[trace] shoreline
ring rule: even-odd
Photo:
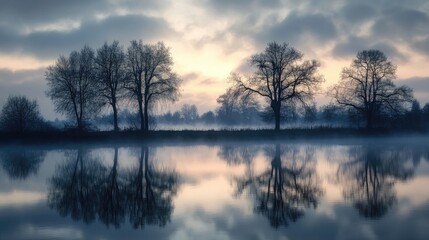
[[[336,140],[379,138],[389,138],[413,136],[418,137],[429,137],[429,133],[422,131],[411,131],[387,129],[375,129],[371,130],[365,129],[337,128],[318,128],[310,129],[307,128],[303,129],[285,129],[277,131],[273,130],[158,130],[146,132],[134,131],[122,131],[118,132],[108,131],[86,132],[61,131],[49,132],[33,132],[17,134],[15,133],[0,133],[0,144],[5,145],[28,144],[36,144],[83,143],[116,143],[139,142],[145,144],[156,142],[159,143],[167,142],[180,143],[205,142],[232,141],[236,142],[259,141],[278,141],[290,140],[294,141],[321,140],[329,141]]]

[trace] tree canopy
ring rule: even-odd
[[[401,113],[408,108],[407,103],[411,103],[413,99],[412,90],[408,87],[404,86],[396,87],[392,80],[396,78],[396,71],[397,67],[391,62],[387,58],[384,53],[378,50],[365,50],[358,53],[351,66],[343,69],[340,82],[334,86],[331,92],[333,97],[339,105],[354,109],[362,115],[365,119],[367,128],[372,128],[376,120],[384,114]]]
[[[316,60],[303,60],[303,54],[286,43],[280,44],[276,42],[269,43],[264,52],[251,56],[249,62],[255,72],[250,76],[244,79],[239,75],[233,75],[233,81],[236,89],[251,94],[255,94],[267,100],[275,115],[275,129],[280,130],[280,113],[282,105],[286,103],[292,104],[299,103],[306,105],[312,98],[319,85],[324,79],[316,73],[320,65]]]

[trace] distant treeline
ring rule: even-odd
[[[212,129],[211,126],[216,125],[226,128],[246,128],[258,126],[264,126],[273,122],[274,116],[269,109],[263,110],[255,109],[244,114],[238,109],[227,113],[220,106],[214,111],[209,111],[199,114],[197,107],[194,105],[184,104],[181,109],[173,112],[169,111],[163,114],[156,115],[149,119],[150,125],[156,128],[160,125],[169,126],[184,126],[188,128],[196,124],[206,125],[206,129]],[[360,128],[365,127],[364,120],[356,112],[333,105],[326,105],[319,107],[314,105],[304,108],[285,108],[281,114],[281,123],[289,127],[312,128],[319,127],[342,128]],[[429,130],[429,103],[422,108],[416,100],[411,109],[400,116],[394,116],[388,115],[380,116],[377,120],[380,124],[375,125],[376,128],[395,128],[403,130]],[[125,110],[119,114],[119,123],[126,129],[137,129],[137,117],[135,113]],[[93,119],[95,126],[110,126],[112,117],[110,113]]]
[[[120,131],[120,121],[123,128],[140,130],[145,132],[156,128],[156,123],[169,124],[193,124],[198,122],[206,124],[241,125],[268,123],[274,123],[275,129],[279,130],[281,124],[288,123],[312,126],[416,129],[425,130],[429,129],[429,103],[422,107],[414,97],[412,89],[406,86],[396,86],[393,81],[396,77],[396,65],[389,61],[382,51],[370,49],[358,52],[350,66],[343,69],[338,83],[330,87],[326,93],[332,100],[330,104],[318,107],[313,96],[320,92],[320,84],[325,80],[318,72],[320,65],[317,60],[305,60],[302,53],[285,43],[270,42],[263,52],[252,55],[248,62],[252,69],[252,73],[231,73],[229,80],[232,84],[217,100],[219,106],[214,110],[199,114],[196,106],[191,103],[184,104],[179,111],[156,114],[159,106],[177,100],[180,96],[181,79],[173,70],[173,60],[169,49],[162,41],[155,44],[144,44],[140,41],[133,40],[126,50],[117,41],[106,43],[95,50],[87,46],[66,56],[60,56],[55,64],[47,68],[45,75],[48,87],[46,94],[53,101],[56,112],[65,115],[68,120],[65,124],[48,124],[40,114],[37,102],[22,96],[10,96],[2,109],[0,116],[0,130],[12,132],[49,131],[55,129],[75,129],[79,131],[97,130],[97,125],[110,123],[114,131]]]

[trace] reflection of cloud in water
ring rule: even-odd
[[[67,239],[82,239],[83,235],[82,231],[76,228],[66,228],[62,227],[58,228],[49,227],[39,228],[32,225],[28,225],[21,227],[18,234],[22,236],[17,238],[30,239],[60,239],[65,237],[63,236],[67,236]]]
[[[23,191],[15,190],[11,192],[1,193],[0,194],[0,207],[3,206],[17,205],[28,204],[33,204],[37,202],[39,202],[45,199],[46,197],[44,193],[39,192]]]
[[[326,192],[320,199],[317,209],[303,207],[306,214],[287,228],[279,228],[274,231],[266,216],[252,211],[259,205],[256,197],[243,194],[239,198],[233,195],[235,189],[234,178],[248,176],[249,170],[247,162],[238,159],[246,159],[247,154],[244,148],[259,148],[250,165],[253,178],[272,170],[276,149],[273,144],[245,144],[243,149],[230,148],[227,152],[234,152],[236,161],[226,162],[219,153],[221,146],[234,144],[210,145],[205,144],[176,146],[171,145],[163,146],[151,145],[149,157],[149,163],[159,170],[172,169],[181,176],[181,188],[171,202],[174,207],[171,217],[171,221],[161,228],[156,225],[146,225],[144,229],[134,230],[128,221],[128,214],[124,217],[119,229],[105,227],[106,222],[94,221],[86,227],[81,221],[73,221],[71,217],[62,218],[56,210],[49,209],[44,202],[37,201],[32,204],[20,204],[19,208],[10,204],[0,205],[0,239],[18,239],[25,237],[15,235],[22,230],[21,226],[30,226],[40,233],[46,227],[48,233],[60,235],[61,231],[53,232],[48,229],[74,229],[82,235],[71,235],[67,237],[80,236],[84,239],[184,239],[188,238],[201,239],[349,239],[426,239],[429,233],[427,228],[429,205],[429,197],[424,190],[429,185],[428,164],[422,151],[406,144],[397,150],[407,159],[398,162],[403,164],[405,169],[417,169],[407,181],[395,180],[393,188],[398,201],[383,216],[375,221],[369,221],[360,215],[350,202],[343,200],[343,184],[330,181],[326,176],[333,175],[335,179],[338,166],[356,158],[350,156],[350,150],[359,146],[342,145],[338,147],[334,146],[335,151],[331,151],[332,158],[327,155],[322,156],[332,145],[318,146],[312,155],[312,144],[301,144],[289,145],[288,154],[281,155],[281,162],[285,161],[282,169],[300,169],[305,159],[313,159],[306,166],[323,179],[318,186]],[[116,196],[110,184],[113,178],[115,148],[95,148],[88,151],[88,157],[99,162],[101,166],[100,174],[96,179],[98,192],[106,194],[96,196]],[[29,184],[42,185],[28,181],[44,182],[55,174],[53,166],[69,162],[60,151],[47,151],[47,159],[40,166],[37,172],[38,176],[33,175],[25,180],[11,181],[16,191],[25,192],[23,186]],[[122,147],[118,149],[117,181],[119,186],[124,185],[129,174],[138,172],[141,148],[137,147]],[[96,206],[105,206],[113,214],[114,198],[98,198]],[[390,169],[395,166],[394,162],[383,160],[382,169]],[[379,147],[380,152],[394,153],[396,147]],[[70,162],[75,163],[77,151],[71,151]],[[362,161],[358,161],[353,169],[362,169]],[[100,219],[99,212],[100,208],[96,207],[96,219]],[[355,175],[351,174],[349,181],[356,182]],[[4,190],[0,182],[1,193],[11,193]],[[114,226],[115,221],[109,221],[109,226]],[[292,151],[295,145],[300,151]],[[295,168],[292,159],[297,158]],[[263,181],[254,185],[263,185]],[[338,196],[331,196],[335,192]],[[9,175],[4,174],[3,179]]]

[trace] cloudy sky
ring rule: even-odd
[[[179,101],[163,110],[175,110],[185,103],[197,104],[200,112],[216,109],[216,99],[228,85],[227,76],[233,71],[247,71],[246,61],[250,55],[263,51],[266,44],[271,41],[286,42],[304,53],[305,58],[318,60],[323,64],[319,72],[325,76],[324,90],[338,80],[341,69],[349,65],[357,51],[370,48],[381,49],[398,67],[396,84],[406,84],[415,89],[415,97],[423,104],[429,101],[429,2],[425,0],[314,0],[304,1],[282,0],[165,0],[152,1],[146,0],[73,0],[0,0],[0,107],[9,94],[23,94],[38,100],[43,114],[48,120],[60,116],[54,113],[52,104],[45,95],[46,85],[44,74],[46,67],[54,63],[60,54],[67,54],[71,51],[80,49],[85,44],[97,49],[104,41],[118,40],[126,48],[132,39],[141,39],[146,43],[164,42],[170,47],[175,64],[174,69],[183,78],[182,95]],[[316,99],[320,105],[330,101],[321,94]]]

